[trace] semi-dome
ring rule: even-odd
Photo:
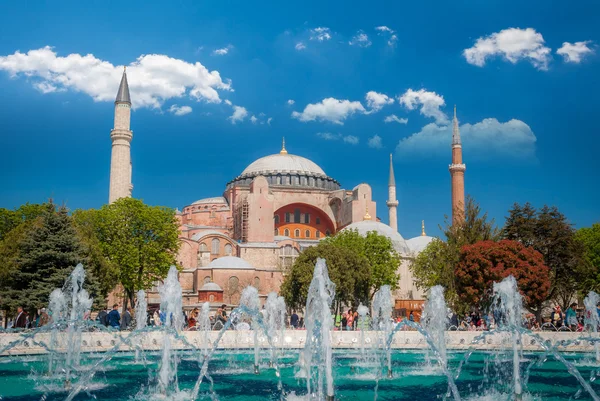
[[[221,287],[217,284],[213,282],[210,282],[206,283],[201,287],[199,291],[223,291]]]
[[[246,261],[238,257],[232,256],[226,256],[215,259],[208,265],[208,268],[215,269],[253,269],[252,265]]]
[[[326,176],[325,172],[314,162],[306,158],[300,156],[289,154],[283,154],[279,153],[263,157],[253,162],[243,171],[241,175],[260,175],[269,174],[273,172],[284,173],[290,172],[310,174],[317,176]]]
[[[393,247],[398,253],[406,255],[410,253],[410,249],[403,237],[395,230],[386,224],[380,222],[369,220],[362,221],[353,223],[344,228],[344,230],[357,230],[360,235],[366,236],[368,232],[374,231],[389,238],[392,242]]]
[[[407,240],[406,241],[407,244],[411,250],[413,252],[417,254],[421,252],[426,248],[428,244],[434,240],[434,237],[426,236],[427,235],[415,237]]]

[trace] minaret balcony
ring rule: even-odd
[[[397,200],[393,201],[388,200],[387,202],[386,200],[386,205],[389,207],[396,207],[400,204],[399,203]]]
[[[449,164],[449,169],[451,172],[454,171],[465,171],[466,169],[466,165],[464,164]]]

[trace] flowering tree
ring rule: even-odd
[[[544,263],[543,256],[536,250],[526,247],[519,242],[510,240],[502,240],[498,242],[492,241],[481,241],[461,247],[460,260],[455,269],[457,294],[463,304],[482,307],[487,307],[491,299],[493,283],[498,282],[511,275],[515,277],[524,300],[525,307],[540,317],[543,302],[547,300],[550,290],[550,270]]]

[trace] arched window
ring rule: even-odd
[[[310,234],[310,230],[306,230],[305,232],[305,236],[306,238],[310,238],[311,236]]]
[[[316,233],[316,238],[320,238],[320,231],[317,230]]]
[[[219,239],[215,238],[214,238],[211,243],[211,254],[219,254],[220,247],[220,243]]]
[[[254,280],[253,286],[257,289],[259,289],[260,285],[260,279],[259,277],[255,277]]]
[[[325,235],[328,236],[330,236],[330,231],[328,230],[327,229]]]
[[[296,229],[294,233],[294,236],[297,238],[301,237],[300,236],[300,230],[298,229]]]
[[[278,214],[277,213],[274,217],[274,222],[275,224],[279,224],[280,222],[280,218]]]
[[[285,215],[285,221],[286,223],[290,223],[291,221],[291,214],[290,212],[286,212]]]
[[[212,294],[210,294],[209,297],[209,302],[214,302],[215,300],[215,296]]]
[[[275,236],[279,236],[279,229],[277,228],[275,228],[274,233]]]
[[[228,290],[229,294],[232,294],[237,292],[239,287],[239,279],[235,276],[231,276],[228,281]]]
[[[232,245],[230,244],[226,244],[225,247],[225,255],[230,256],[232,255]]]
[[[210,276],[206,276],[204,279],[204,284],[210,283],[211,282],[211,278]]]
[[[298,250],[290,245],[285,245],[279,249],[279,253],[280,265],[283,267],[291,267],[299,254]]]
[[[289,238],[290,233],[289,229],[286,228],[284,231],[284,236],[288,236]]]
[[[206,242],[205,244],[204,242],[200,244],[199,248],[199,252],[207,252],[208,250],[208,246],[207,248]]]

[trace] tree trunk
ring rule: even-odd
[[[130,300],[130,295],[128,295],[132,292],[128,289],[125,289],[125,292],[123,298],[123,307],[121,313],[123,313],[127,310],[128,304],[129,298]]]

